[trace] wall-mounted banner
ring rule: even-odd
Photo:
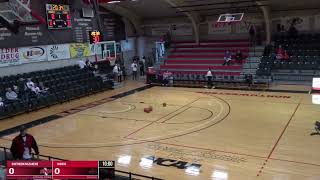
[[[59,45],[48,45],[47,48],[47,52],[48,60],[51,61],[55,60],[70,59],[70,57],[69,44],[63,44]]]
[[[79,58],[91,56],[89,45],[88,43],[77,43],[73,44],[70,44],[70,54],[71,58]]]
[[[0,48],[0,67],[2,67],[12,65],[16,65],[20,64],[20,60],[19,49],[17,48]]]
[[[47,61],[47,54],[46,52],[47,48],[42,46],[36,46],[32,47],[25,47],[19,48],[20,57],[21,63],[29,63],[34,62]]]
[[[216,23],[216,20],[211,20],[213,21],[208,21],[208,34],[227,34],[231,33],[231,24],[227,23]]]

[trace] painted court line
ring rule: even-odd
[[[259,170],[257,174],[257,176],[261,176],[260,175],[267,164],[268,161],[272,155],[279,143],[284,134],[292,120],[297,111],[300,106],[300,102],[296,107],[289,120],[285,126],[277,140],[267,157],[265,161]]]
[[[125,136],[123,137],[126,138],[138,132],[151,125],[162,119],[163,119],[180,110],[185,107],[186,107],[199,100],[200,99],[202,98],[198,98],[194,100],[195,101],[190,102],[187,104],[183,106],[181,106],[181,107],[166,115],[162,117],[157,120],[150,123],[136,130]]]

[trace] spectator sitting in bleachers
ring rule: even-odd
[[[35,86],[34,82],[31,81],[31,78],[28,78],[26,84],[27,88],[31,90],[33,90],[31,89]]]
[[[49,88],[45,87],[43,82],[39,82],[39,87],[41,92],[45,94],[48,92]]]
[[[7,88],[6,97],[6,99],[10,102],[18,101],[19,99],[18,100],[18,96],[11,88]]]
[[[80,60],[79,62],[78,60],[78,64],[80,68],[80,69],[84,69],[86,67],[86,63],[82,60]]]
[[[224,57],[225,63],[224,61],[223,65],[230,65],[231,63],[232,58],[232,54],[228,49],[225,53]]]
[[[236,53],[235,58],[237,63],[240,64],[242,63],[243,57],[242,53],[239,49]]]
[[[280,60],[284,58],[285,51],[284,50],[280,44],[277,50],[277,52],[276,59]]]
[[[163,73],[163,85],[167,86],[169,83],[170,78],[172,75],[172,73],[167,70],[165,70],[167,71]]]
[[[86,66],[85,66],[88,70],[92,70],[93,72],[94,68],[93,65],[88,58],[87,58],[85,62]]]
[[[4,105],[4,103],[2,97],[0,97],[0,107],[3,107]]]
[[[284,51],[283,60],[289,60],[289,56],[286,50]]]
[[[31,91],[37,95],[40,95],[42,93],[40,89],[35,82],[34,84],[31,88]]]

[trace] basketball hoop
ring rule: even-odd
[[[30,0],[10,0],[7,2],[0,3],[1,8],[0,9],[0,15],[5,18],[6,18],[7,21],[12,23],[13,21],[17,20],[24,23],[31,23],[37,21],[38,21],[42,24],[45,24],[46,22],[39,14],[35,12],[30,9]]]

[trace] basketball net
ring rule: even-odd
[[[9,0],[8,4],[11,9],[15,15],[16,14],[22,21],[32,21],[33,19],[33,18],[37,20],[42,24],[45,24],[46,22],[44,18],[43,18],[37,13],[30,9],[30,0]]]

